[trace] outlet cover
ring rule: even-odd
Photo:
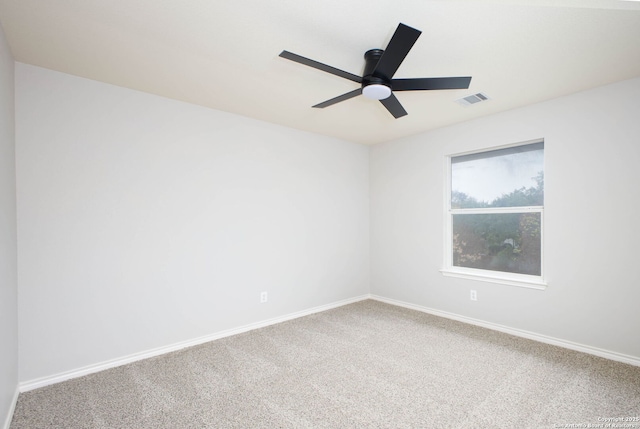
[[[473,301],[477,301],[477,291],[475,290],[470,290],[470,299]]]

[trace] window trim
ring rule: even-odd
[[[545,234],[544,221],[544,206],[505,207],[460,209],[451,209],[452,180],[451,173],[452,158],[466,155],[479,154],[486,152],[538,143],[544,143],[544,139],[536,139],[519,143],[482,149],[474,151],[445,155],[445,164],[444,217],[445,221],[444,236],[444,256],[443,267],[440,271],[443,276],[461,278],[527,288],[542,290],[546,289],[547,283],[545,279],[544,260],[544,238]],[[541,271],[540,276],[472,268],[453,266],[452,232],[452,219],[455,214],[484,214],[486,213],[540,213],[541,223]]]

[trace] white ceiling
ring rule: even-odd
[[[466,1],[382,0],[267,1],[263,0],[0,0],[0,18],[15,60],[34,65],[300,129],[366,144],[386,141],[640,75],[640,2],[609,0],[470,0]],[[380,103],[360,96],[324,109],[311,109],[313,105],[357,88],[359,84],[277,57],[284,49],[361,76],[365,50],[385,47],[400,21],[423,32],[395,76],[399,78],[453,76],[473,76],[469,90],[402,92],[395,94],[408,112],[406,117],[394,119]],[[464,108],[453,100],[477,92],[485,92],[492,100]]]

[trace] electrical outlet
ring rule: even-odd
[[[470,290],[470,300],[475,301],[477,301],[477,291],[475,290]]]
[[[264,292],[261,292],[260,297],[260,302],[262,303],[266,303],[268,300],[268,294],[265,290]]]

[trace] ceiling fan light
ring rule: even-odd
[[[376,100],[380,100],[388,98],[391,94],[392,90],[388,86],[380,84],[372,84],[365,86],[362,90],[363,95],[368,98]]]

